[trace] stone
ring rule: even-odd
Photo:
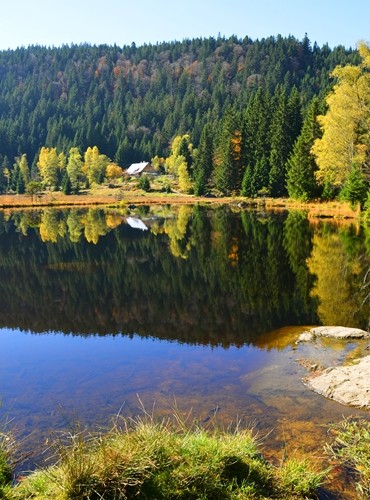
[[[296,343],[306,342],[310,342],[314,340],[315,338],[315,337],[312,333],[308,332],[303,332],[298,338]]]
[[[316,338],[321,337],[340,339],[370,339],[370,333],[364,330],[356,328],[337,326],[322,326],[318,327],[312,328],[308,331],[302,333],[297,339],[297,343],[304,342],[310,342],[315,340]]]
[[[337,326],[323,326],[319,327],[311,328],[310,332],[316,337],[326,337],[340,339],[370,339],[370,333],[364,330],[356,328]]]
[[[370,355],[361,359],[355,364],[346,366],[332,367],[326,369],[318,374],[314,373],[303,380],[304,384],[317,393],[334,400],[342,404],[361,408],[370,409]]]

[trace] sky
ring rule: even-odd
[[[316,41],[320,47],[327,42],[331,48],[340,45],[355,48],[359,40],[370,41],[370,0],[313,0],[302,2],[295,0],[189,0],[178,2],[174,0],[73,0],[3,0],[1,8],[0,50],[13,49],[22,46],[26,47],[30,45],[57,46],[76,43],[131,45],[133,41],[137,46],[145,44],[186,39],[235,35],[239,38],[249,37],[254,40],[280,34],[284,36],[292,35],[300,40],[307,34],[312,44]]]

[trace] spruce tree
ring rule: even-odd
[[[314,156],[311,151],[313,145],[315,140],[320,137],[320,128],[316,118],[319,113],[319,100],[315,97],[311,102],[308,108],[304,121],[301,133],[296,141],[291,155],[287,164],[287,188],[289,196],[294,199],[308,200],[313,198],[319,194],[319,189],[316,181],[315,174],[318,168]]]
[[[241,155],[242,135],[241,130],[240,117],[237,111],[229,106],[225,112],[221,125],[216,152],[216,163],[214,173],[214,177],[215,187],[223,194],[229,194],[236,191],[240,191],[241,187],[243,173],[242,170],[242,160]]]
[[[62,192],[66,195],[70,195],[72,191],[72,186],[70,178],[67,172],[66,171],[63,177],[62,184],[61,183]]]
[[[366,202],[368,188],[368,184],[365,180],[360,166],[353,166],[342,189],[340,193],[340,198],[345,201],[348,201],[354,209],[359,203],[361,210]]]
[[[202,131],[199,144],[193,166],[194,178],[194,195],[199,196],[205,194],[213,169],[213,140],[211,126],[207,123]]]
[[[269,179],[269,166],[267,160],[269,156],[270,148],[269,134],[271,109],[271,99],[268,92],[259,87],[257,91],[250,98],[246,109],[243,121],[242,161],[245,166],[249,167],[250,172],[243,177],[243,191],[247,190],[251,195],[264,187],[267,187]]]
[[[283,196],[287,194],[286,183],[286,165],[291,150],[299,132],[299,122],[298,113],[300,113],[300,106],[297,100],[297,92],[293,90],[288,100],[286,91],[283,87],[278,86],[274,96],[274,112],[271,127],[271,147],[269,160],[270,164],[269,184],[270,190],[272,196]]]

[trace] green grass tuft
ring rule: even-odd
[[[357,476],[356,487],[360,493],[366,498],[370,498],[370,421],[360,420],[350,418],[344,420],[339,424],[330,426],[330,432],[334,437],[334,441],[331,445],[326,447],[329,454],[344,467]]]
[[[56,500],[77,499],[126,499],[189,500],[193,499],[232,500],[279,498],[308,498],[313,495],[323,479],[323,475],[312,472],[307,461],[288,461],[279,467],[267,463],[261,455],[258,442],[252,431],[238,428],[233,432],[207,431],[193,423],[189,428],[177,419],[177,424],[169,420],[158,422],[149,417],[144,419],[122,420],[120,428],[117,424],[109,431],[100,435],[87,434],[79,429],[64,436],[56,445],[57,461],[56,465],[36,472],[25,478],[6,498],[16,500],[30,499],[43,500],[52,498]]]

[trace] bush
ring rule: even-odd
[[[141,176],[139,179],[138,183],[138,187],[146,192],[149,192],[151,188],[150,182],[148,177],[146,176]]]

